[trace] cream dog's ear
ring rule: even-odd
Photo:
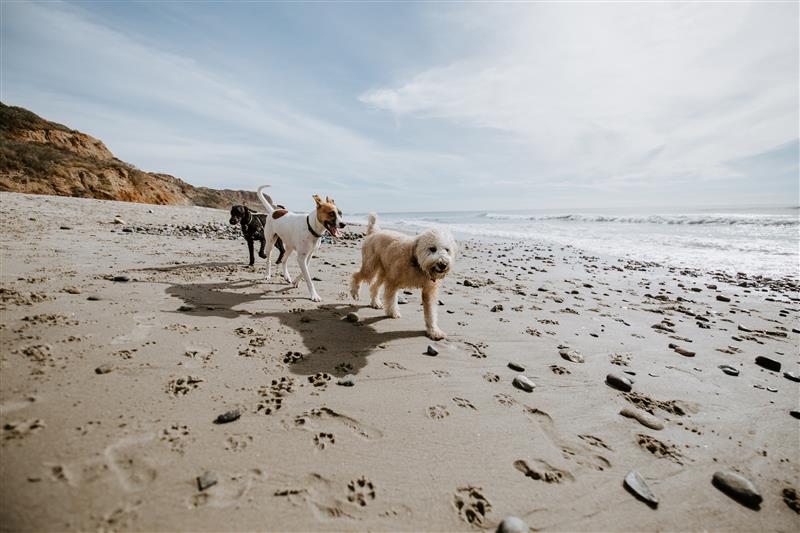
[[[322,202],[321,198],[317,195],[316,194],[312,196],[317,206],[321,205],[322,203]]]
[[[335,205],[335,202],[333,198],[331,197],[327,197],[326,195],[326,202],[331,204]]]

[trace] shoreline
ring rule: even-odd
[[[610,259],[547,243],[463,241],[455,270],[440,290],[439,322],[449,338],[436,344],[425,337],[419,293],[403,294],[402,319],[389,320],[367,306],[366,288],[357,303],[347,295],[349,277],[360,261],[358,238],[323,245],[311,268],[324,303],[309,302],[304,286],[293,290],[276,277],[265,281],[263,259],[247,268],[245,241],[213,238],[215,230],[197,230],[196,237],[135,232],[135,227],[204,225],[193,208],[2,193],[3,268],[1,281],[3,314],[0,398],[3,530],[448,530],[493,529],[505,516],[519,516],[537,530],[793,530],[800,522],[800,451],[796,445],[800,422],[788,414],[800,401],[799,386],[782,375],[799,372],[800,312],[795,284],[723,277],[639,261]],[[711,485],[714,472],[732,470],[748,478],[764,497],[759,511],[746,507]],[[638,470],[661,502],[655,511],[627,492],[621,483],[631,470]],[[664,427],[656,430],[619,414],[626,407],[656,418]],[[536,385],[530,394],[512,386],[515,362]],[[632,391],[622,392],[605,383],[609,373],[633,380]],[[782,363],[781,372],[768,371],[754,362],[761,355]],[[241,417],[227,424],[214,424],[216,416],[237,409]],[[209,210],[219,221],[227,226],[227,212]],[[217,481],[200,491],[197,477]],[[739,376],[724,374],[719,365],[735,367]],[[437,346],[438,356],[423,355],[428,345]],[[350,374],[353,387],[336,384]],[[353,311],[359,322],[344,320]]]

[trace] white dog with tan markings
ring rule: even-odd
[[[421,288],[427,336],[434,340],[444,339],[447,335],[438,327],[437,320],[438,288],[443,278],[451,271],[457,250],[456,243],[449,231],[440,228],[430,229],[414,238],[397,232],[382,230],[377,226],[377,217],[374,213],[369,215],[369,221],[365,238],[362,247],[362,268],[352,276],[351,295],[357,301],[361,284],[365,282],[370,283],[371,307],[378,309],[383,307],[387,316],[393,318],[401,317],[397,306],[397,291],[402,288]],[[378,294],[383,285],[383,305],[378,301]]]

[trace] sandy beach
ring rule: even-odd
[[[266,280],[264,259],[249,269],[244,239],[225,239],[228,214],[222,210],[0,193],[2,242],[0,392],[0,530],[9,531],[494,530],[506,516],[520,516],[532,529],[564,531],[797,531],[800,526],[800,421],[789,413],[800,408],[800,385],[783,374],[799,375],[800,303],[796,282],[760,279],[588,255],[578,249],[533,242],[463,242],[455,269],[440,291],[439,324],[450,337],[436,343],[425,337],[419,291],[403,294],[402,319],[391,320],[369,307],[366,287],[357,303],[348,294],[349,278],[360,262],[358,226],[347,239],[323,245],[311,268],[322,303],[311,302],[304,286],[293,290],[278,276]],[[733,471],[750,480],[764,499],[758,509],[746,507],[711,484],[718,471]],[[623,479],[636,469],[660,502],[654,509],[625,490]],[[634,382],[626,393],[605,383],[608,374]],[[511,385],[520,373],[536,384],[531,393]],[[757,356],[781,363],[779,372],[755,364]],[[227,423],[214,423],[218,416],[237,409],[241,416]],[[655,428],[620,414],[625,408]],[[338,384],[348,374],[353,386]]]

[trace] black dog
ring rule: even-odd
[[[255,213],[247,207],[243,205],[234,205],[231,209],[231,213],[230,224],[234,225],[241,224],[241,228],[243,235],[247,242],[249,254],[249,265],[253,266],[255,261],[254,252],[254,240],[260,241],[260,249],[258,255],[262,258],[266,258],[265,250],[266,242],[264,231],[264,226],[267,214],[263,214]],[[276,239],[275,246],[280,252],[276,263],[281,263],[285,252],[284,246],[280,238]]]

